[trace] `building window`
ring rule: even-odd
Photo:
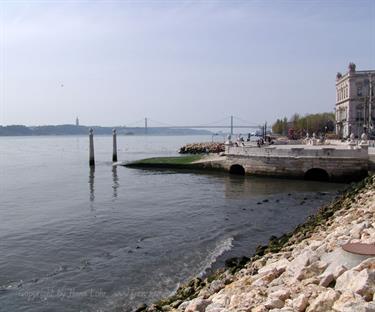
[[[345,108],[339,108],[336,113],[337,113],[337,120],[340,122],[346,121],[347,113]]]
[[[356,112],[356,120],[359,121],[363,120],[363,112],[364,114],[363,108],[364,107],[361,106],[357,107]]]
[[[358,86],[357,89],[357,96],[362,96],[362,86]]]

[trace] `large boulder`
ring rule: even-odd
[[[310,278],[316,276],[320,274],[327,268],[328,264],[322,261],[316,261],[305,267],[303,268],[297,272],[296,273],[295,278],[298,280],[302,280]]]
[[[327,273],[329,274],[324,274],[320,276],[319,277],[319,285],[324,286],[322,287],[327,287],[334,281],[334,277],[333,273]]]
[[[324,292],[319,294],[310,304],[307,308],[305,312],[325,312],[330,311],[334,303],[339,296],[339,293],[332,289],[328,289],[328,290]]]
[[[194,298],[196,299],[191,300],[187,306],[185,310],[185,312],[204,312],[206,308],[211,302],[211,300],[209,300],[201,298]]]
[[[272,270],[260,277],[255,279],[252,285],[256,287],[265,286],[267,285],[280,276],[285,270],[285,268],[282,268],[280,269],[275,268]]]
[[[341,312],[353,312],[351,311],[360,312],[366,312],[375,311],[375,307],[371,311],[371,305],[364,300],[361,296],[355,293],[348,291],[344,291],[339,298],[334,304],[332,308],[334,311]]]
[[[375,271],[370,270],[368,269],[364,269],[359,272],[353,269],[348,271],[347,271],[340,276],[336,281],[335,289],[342,292],[347,290],[358,294],[364,297],[364,299],[368,301],[372,300],[375,288]]]
[[[273,298],[275,298],[284,301],[290,297],[290,290],[286,288],[283,288],[271,293],[270,294],[269,296]]]
[[[371,257],[373,258],[369,258],[363,261],[358,265],[354,267],[353,266],[353,270],[357,271],[361,271],[366,268],[372,271],[375,271],[375,257]]]
[[[302,274],[303,276],[303,272],[304,268],[316,261],[320,258],[315,254],[313,250],[309,248],[306,248],[305,251],[300,254],[294,259],[291,262],[287,269],[287,270],[288,275],[294,276],[297,280]]]
[[[287,259],[283,258],[281,258],[281,259],[277,261],[272,263],[268,263],[263,267],[258,270],[258,273],[261,274],[266,274],[274,270],[274,269],[279,270],[285,271],[287,267],[288,267],[290,263]]]
[[[267,309],[282,308],[284,305],[284,301],[277,298],[269,297],[264,304],[264,305]]]
[[[294,310],[298,312],[304,312],[308,304],[309,298],[306,294],[302,293],[301,293],[291,301],[291,305]]]
[[[361,238],[361,235],[363,230],[368,227],[369,223],[368,221],[365,221],[358,224],[353,225],[353,226],[349,233],[352,238],[357,239]]]

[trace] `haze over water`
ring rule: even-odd
[[[250,255],[258,244],[266,242],[270,236],[284,233],[302,221],[322,204],[332,199],[343,185],[259,178],[232,177],[226,174],[206,174],[128,169],[124,167],[111,167],[111,136],[95,137],[96,169],[90,172],[87,162],[88,146],[87,137],[22,137],[0,138],[1,159],[0,166],[0,220],[0,311],[127,311],[139,303],[149,302],[171,293],[182,282],[203,272],[214,264],[215,268],[222,265],[224,259],[234,256]],[[210,141],[211,137],[120,137],[118,139],[120,160],[131,160],[159,155],[175,155],[178,147],[187,142]]]

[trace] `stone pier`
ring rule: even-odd
[[[348,148],[348,146],[338,146],[322,145],[318,146],[308,145],[272,145],[259,147],[255,146],[238,146],[227,144],[224,157],[220,161],[221,165],[227,170],[232,173],[253,175],[272,176],[299,178],[303,178],[315,180],[340,181],[359,179],[367,175],[368,171],[369,156],[367,147],[356,146],[352,148]]]

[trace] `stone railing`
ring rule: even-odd
[[[336,147],[327,145],[323,146],[286,145],[282,146],[274,146],[274,145],[258,147],[250,146],[237,146],[226,144],[225,154],[229,155],[246,156],[271,157],[289,157],[308,158],[312,157],[347,158],[368,159],[368,149],[365,147],[356,146],[351,149],[341,146],[336,146]]]

